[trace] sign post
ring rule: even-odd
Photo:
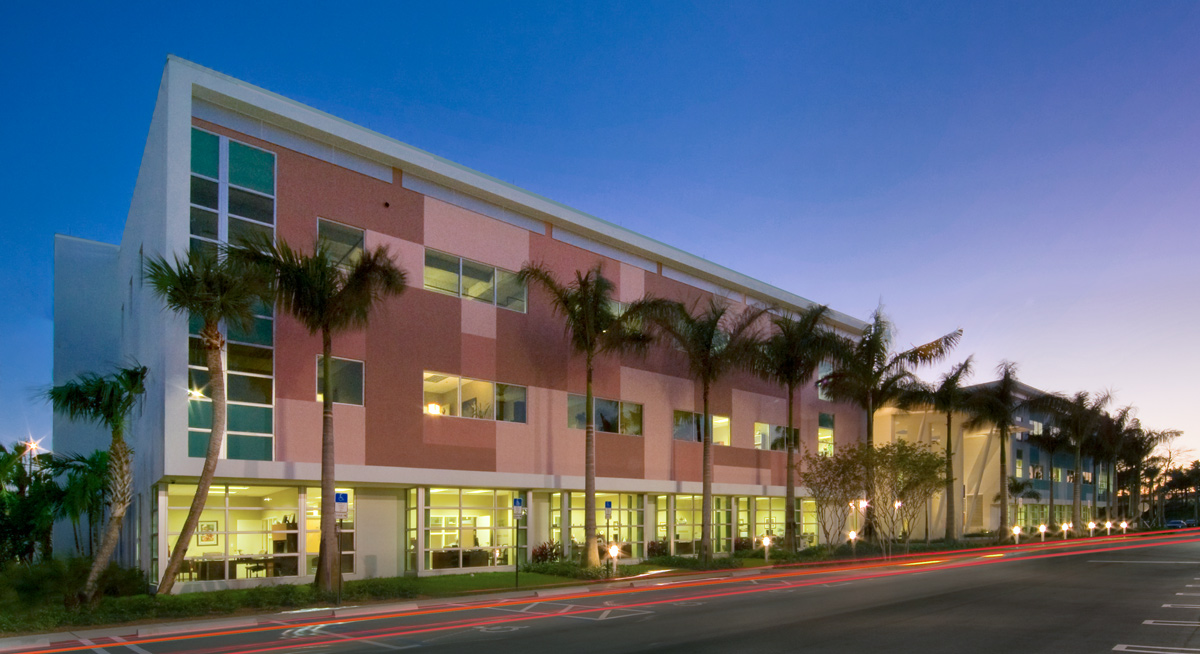
[[[515,547],[515,588],[519,589],[520,550],[519,544],[520,530],[520,521],[526,514],[523,498],[519,497],[514,497],[513,502],[513,515],[516,538],[514,543]]]
[[[611,540],[612,535],[611,528],[612,506],[612,501],[605,501],[605,505],[606,533],[605,532],[606,546]],[[610,576],[615,576],[615,568],[613,565],[610,554]]]
[[[340,547],[341,541],[340,534],[343,520],[348,517],[348,493],[344,492],[335,492],[334,496],[335,502],[335,537],[338,544],[337,550],[338,556],[338,560],[334,569],[338,571],[340,578],[341,574]],[[336,604],[341,605],[341,583],[339,583]],[[328,562],[331,567],[335,564],[331,555]]]

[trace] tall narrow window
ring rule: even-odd
[[[217,256],[221,243],[236,243],[252,238],[273,239],[275,216],[275,154],[205,131],[194,128],[191,133],[190,188],[190,230],[192,250]],[[273,460],[274,377],[273,314],[270,306],[259,306],[248,325],[226,325],[227,346],[224,352],[228,403],[228,434],[223,444],[222,456],[232,459]],[[211,406],[207,395],[209,383],[203,349],[197,337],[203,322],[194,317],[189,322],[189,406],[188,456],[205,457],[211,429]]]
[[[832,455],[835,449],[834,430],[834,414],[820,413],[818,424],[818,454],[823,455]]]

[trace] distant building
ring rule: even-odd
[[[1019,416],[1007,444],[1005,476],[1031,481],[1038,498],[1025,498],[1018,503],[1017,498],[1009,498],[1009,525],[1021,525],[1025,534],[1035,533],[1039,524],[1058,525],[1072,521],[1074,464],[1074,450],[1068,446],[1051,455],[1031,441],[1030,436],[1042,433],[1052,422],[1049,416],[1024,411]],[[1000,524],[1000,506],[997,496],[1000,491],[1001,476],[999,462],[1000,442],[996,428],[989,425],[967,430],[968,415],[955,413],[950,424],[955,475],[960,493],[955,501],[958,535],[995,531]],[[945,452],[946,418],[944,413],[916,410],[908,411],[886,408],[876,415],[874,441],[880,445],[897,439],[926,444],[939,453]],[[1104,520],[1109,501],[1107,480],[1112,470],[1098,461],[1094,471],[1092,458],[1084,454],[1082,468],[1082,499],[1083,529],[1088,520]],[[934,539],[944,537],[946,504],[942,493],[931,500],[926,519],[912,527],[914,534],[923,539],[927,523]],[[1046,392],[1024,384],[1018,384],[1022,398],[1036,397]],[[1049,514],[1051,496],[1054,504],[1054,517]]]
[[[136,491],[119,557],[157,577],[190,504],[208,437],[209,413],[203,357],[186,318],[167,311],[142,278],[146,257],[210,248],[248,234],[267,234],[308,249],[319,236],[352,257],[358,248],[387,245],[407,274],[410,290],[380,307],[367,329],[334,338],[334,393],[338,491],[348,493],[349,515],[341,527],[347,579],[477,569],[509,569],[539,541],[583,541],[583,370],[545,296],[525,289],[513,274],[528,262],[543,262],[564,277],[601,262],[624,303],[648,293],[692,303],[719,295],[734,306],[770,304],[793,312],[811,305],[808,300],[259,88],[173,57],[163,74],[122,240],[118,246],[59,236],[55,244],[55,383],[133,359],[150,368],[150,386],[129,435],[136,454]],[[318,544],[321,413],[317,375],[320,343],[294,320],[265,308],[251,329],[228,331],[229,436],[181,581],[182,590],[234,587],[312,576]],[[700,534],[701,446],[695,439],[700,390],[679,354],[663,346],[646,358],[601,359],[596,376],[598,506],[612,502],[612,523],[600,516],[601,529],[636,559],[657,539],[679,554],[693,552]],[[769,448],[787,413],[782,389],[742,373],[712,390],[715,441],[715,548],[727,553],[736,539],[783,532],[784,453]],[[862,440],[865,421],[859,408],[826,401],[809,385],[798,397],[798,424],[804,449],[825,451]],[[54,439],[59,451],[89,451],[108,443],[102,431],[56,418]],[[833,311],[830,325],[848,335],[859,334],[865,323]],[[802,532],[816,539],[813,506],[801,503]],[[510,511],[515,498],[532,507],[528,519],[515,525]]]

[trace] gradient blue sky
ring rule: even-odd
[[[49,409],[34,396],[50,382],[52,339],[52,235],[57,232],[113,243],[120,237],[165,57],[169,52],[243,79],[862,318],[882,300],[906,345],[964,327],[957,360],[974,352],[984,382],[1000,358],[1015,360],[1026,383],[1057,392],[1110,389],[1152,428],[1184,428],[1186,446],[1200,445],[1198,298],[1200,279],[1200,4],[1165,2],[824,3],[598,3],[479,3],[432,9],[424,2],[349,9],[329,3],[98,4],[12,3],[0,11],[3,89],[0,241],[9,255],[0,260],[0,327],[8,353],[0,359],[0,442],[50,433]]]

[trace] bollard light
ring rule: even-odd
[[[1019,545],[1019,541],[1021,532],[1021,527],[1018,525],[1014,525],[1012,529],[1015,539],[1016,544]]]
[[[1072,523],[1064,523],[1060,526],[1062,527],[1063,540],[1067,540],[1068,531],[1072,528]]]
[[[1089,535],[1090,537],[1094,536],[1094,531],[1096,527],[1096,523],[1093,521],[1089,521],[1088,525],[1089,531]]]
[[[1125,534],[1128,526],[1128,524],[1125,520],[1120,523],[1120,527],[1122,530],[1123,535]]]
[[[1041,540],[1044,544],[1045,536],[1047,529],[1047,525],[1043,524],[1039,524],[1038,529],[1041,536]]]
[[[770,550],[770,546],[772,541],[769,535],[765,535],[762,540],[764,548],[765,556],[765,560],[769,563]]]
[[[1106,531],[1106,535],[1111,535],[1112,522],[1110,521],[1106,521],[1105,524]]]
[[[852,556],[856,556],[856,540],[858,533],[852,530],[848,534],[851,543],[852,549]]]
[[[617,560],[620,553],[620,548],[618,544],[614,544],[609,547],[608,551],[611,560],[610,563],[612,570],[611,576],[615,577],[617,569]]]

